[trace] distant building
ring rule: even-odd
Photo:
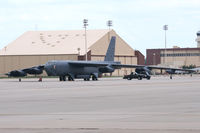
[[[149,65],[164,65],[176,67],[181,67],[184,65],[193,65],[200,66],[200,31],[198,32],[197,33],[197,39],[196,37],[197,44],[197,48],[181,48],[177,46],[172,47],[174,48],[160,49],[147,49],[146,52],[146,64]]]
[[[184,65],[188,65],[187,66],[192,64],[193,65],[200,66],[200,48],[167,48],[165,53],[165,49],[147,49],[146,52],[146,64],[149,65],[160,65],[158,64],[164,65],[178,67],[180,67]]]
[[[145,57],[140,51],[136,50],[135,49],[135,54],[137,58],[137,64],[140,65],[145,65]]]
[[[25,33],[18,38],[14,41],[3,48],[0,52],[0,73],[5,73],[14,70],[21,69],[34,66],[45,63],[49,60],[85,60],[85,35],[84,30],[72,30],[70,31],[29,31]],[[95,60],[100,61],[104,60],[105,55],[110,41],[111,36],[116,36],[116,44],[115,57],[115,61],[121,61],[122,64],[144,64],[144,56],[138,51],[133,50],[114,30],[108,31],[110,30],[87,30],[87,41],[88,51],[87,49],[88,60]],[[120,70],[116,70],[113,74],[118,76],[130,73],[133,69],[124,68]]]

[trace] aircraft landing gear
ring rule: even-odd
[[[170,79],[172,79],[172,73],[170,76]]]
[[[59,80],[62,81],[66,81],[66,76],[59,76]]]
[[[21,82],[21,78],[19,78],[19,82]]]
[[[74,81],[74,80],[70,75],[68,78],[68,81]]]
[[[90,78],[84,78],[84,81],[90,81]]]
[[[92,76],[92,80],[95,81],[96,81],[98,80],[99,79],[94,76]]]

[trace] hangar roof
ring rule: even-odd
[[[9,44],[1,50],[0,51],[0,55],[32,55],[53,54],[76,54],[80,53],[80,55],[84,55],[85,51],[85,31],[83,30],[65,30],[61,31],[28,31],[26,32],[14,41],[13,42]],[[109,30],[87,30],[87,44],[88,50],[90,46],[91,46],[109,32]]]

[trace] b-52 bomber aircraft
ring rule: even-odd
[[[115,69],[128,68],[136,68],[135,71],[140,74],[146,74],[146,73],[150,74],[152,69],[158,69],[173,70],[190,71],[188,70],[179,69],[175,68],[159,67],[154,66],[138,65],[128,65],[122,64],[119,62],[114,61],[115,46],[116,38],[115,36],[112,36],[110,43],[108,47],[104,61],[78,61],[62,60],[58,60],[48,61],[46,64],[20,70],[15,70],[10,72],[6,74],[10,77],[22,77],[27,76],[27,74],[33,75],[37,75],[42,74],[44,70],[45,70],[48,76],[59,76],[59,80],[62,81],[66,81],[66,77],[67,77],[69,81],[74,81],[74,79],[81,78],[85,80],[85,81],[89,81],[91,77],[93,81],[94,80],[98,80],[98,78],[101,74],[106,73],[111,73],[115,71]]]

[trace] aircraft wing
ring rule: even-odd
[[[147,66],[147,68],[151,69],[155,69],[168,70],[178,71],[182,71],[195,72],[194,70],[189,69],[175,68],[168,67],[156,66]]]
[[[23,77],[28,75],[26,74],[39,75],[37,74],[42,74],[44,69],[44,65],[38,65],[40,66],[36,66],[29,68],[18,70],[14,70],[7,73],[4,75],[8,75],[10,77]]]
[[[145,65],[133,65],[119,64],[112,64],[113,67],[121,69],[119,68],[133,68],[146,67]]]
[[[193,70],[189,69],[173,68],[169,67],[155,66],[139,65],[129,65],[117,63],[113,62],[114,63],[107,62],[109,63],[105,62],[79,62],[81,61],[77,62],[75,62],[71,61],[73,62],[69,62],[69,64],[75,66],[79,67],[79,66],[83,67],[81,66],[92,67],[98,67],[111,66],[116,69],[127,68],[145,68],[150,70],[155,69],[167,70],[171,70],[175,71],[177,70],[181,71],[196,72]]]
[[[140,65],[132,65],[118,64],[113,64],[112,66],[120,69],[121,68],[146,68],[150,70],[154,69],[167,70],[171,70],[176,71],[177,70],[182,71],[195,72],[195,71],[191,69],[187,69],[175,68],[168,67],[156,66]]]

